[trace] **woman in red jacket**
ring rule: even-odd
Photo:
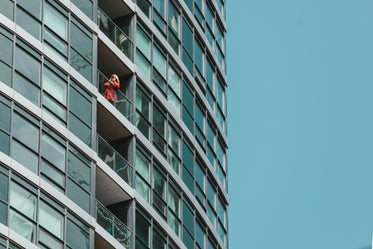
[[[108,82],[104,83],[104,84],[106,87],[105,91],[104,96],[107,100],[114,102],[118,102],[117,94],[116,94],[115,90],[120,88],[120,84],[118,76],[116,74],[112,74]]]

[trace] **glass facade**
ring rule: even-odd
[[[0,222],[15,233],[0,233],[0,248],[30,248],[32,244],[40,248],[96,249],[100,248],[157,249],[227,249],[228,245],[227,126],[226,90],[227,86],[225,41],[226,29],[224,0],[126,0],[122,1],[76,0],[69,2],[52,0],[0,0],[0,13],[9,20],[0,21],[0,144]]]

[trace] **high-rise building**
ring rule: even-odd
[[[225,0],[0,0],[0,248],[59,248],[92,249],[121,248],[138,249],[142,248],[165,249],[228,249],[227,208],[228,204],[227,179],[226,87],[225,44]]]

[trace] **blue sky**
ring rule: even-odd
[[[229,210],[229,243],[231,249],[366,249],[370,248],[373,227],[373,0],[227,0],[227,59],[229,86],[228,90],[229,184],[230,205]]]

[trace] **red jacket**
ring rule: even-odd
[[[106,99],[113,102],[118,102],[117,95],[114,89],[119,89],[120,87],[119,83],[110,81],[107,82],[103,84],[106,86],[106,87],[104,95],[105,99]]]

